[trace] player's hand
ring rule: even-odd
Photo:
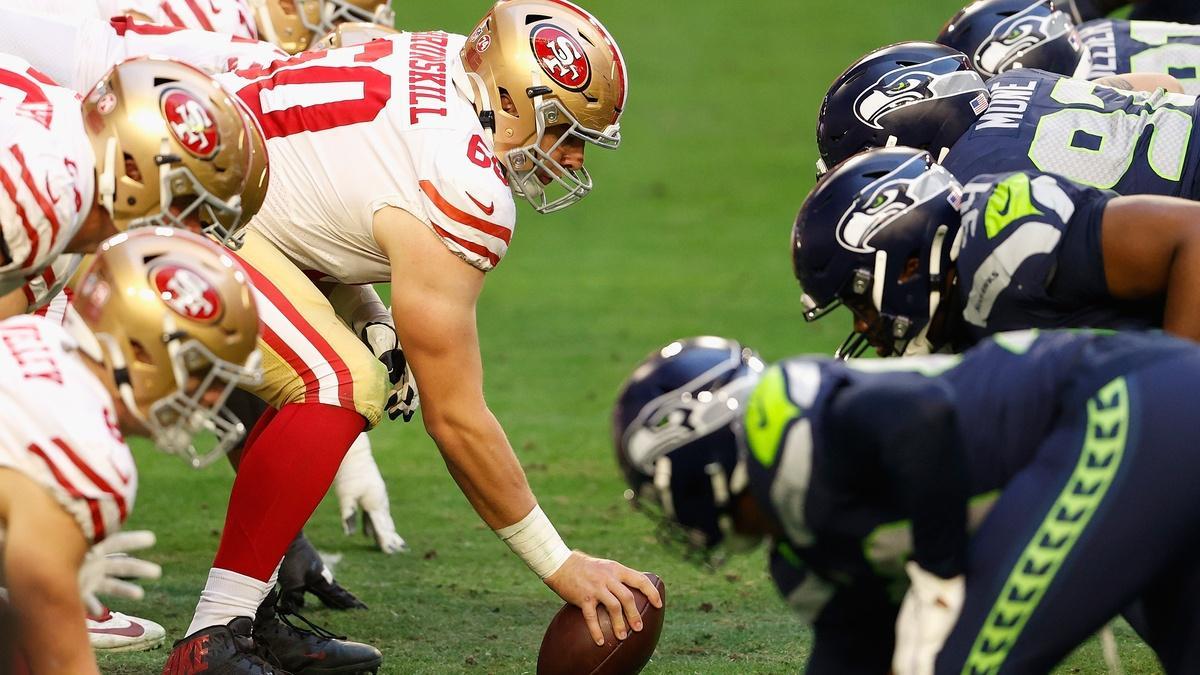
[[[151,548],[156,542],[154,532],[143,530],[116,533],[92,547],[86,555],[79,573],[79,584],[81,595],[90,614],[99,614],[103,613],[103,603],[98,599],[98,595],[136,600],[144,598],[144,589],[126,579],[158,579],[161,575],[161,567],[157,564],[129,556],[128,552]]]
[[[640,615],[636,608],[635,597],[627,586],[635,588],[647,596],[655,607],[662,608],[662,601],[657,589],[643,573],[632,570],[615,561],[590,557],[575,550],[562,566],[552,575],[545,579],[545,583],[565,601],[581,608],[591,634],[597,645],[604,645],[604,637],[596,613],[600,607],[609,613],[614,632],[618,638],[623,640],[628,634],[627,626],[638,632],[643,626]]]
[[[894,675],[932,675],[936,658],[957,621],[965,600],[965,581],[962,575],[949,579],[944,579],[923,569],[916,562],[910,561],[905,565],[910,581],[910,587],[903,600],[896,624],[896,643],[892,668]]]
[[[385,407],[390,419],[394,420],[401,416],[406,423],[411,420],[419,406],[419,394],[416,384],[398,341],[394,326],[381,322],[368,322],[360,329],[360,337],[387,369],[390,382],[393,386]]]
[[[388,554],[409,551],[406,542],[396,531],[390,512],[390,506],[385,483],[373,458],[368,438],[363,434],[354,442],[343,461],[334,479],[334,490],[338,499],[344,533],[350,535],[355,531],[360,510],[362,514],[364,533],[374,538],[380,550]]]

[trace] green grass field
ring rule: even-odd
[[[598,187],[584,203],[551,217],[524,212],[511,254],[491,277],[479,309],[489,404],[505,426],[543,506],[571,545],[662,575],[670,592],[667,624],[650,673],[782,673],[802,670],[811,635],[787,610],[766,578],[762,555],[748,555],[713,575],[688,566],[658,548],[648,521],[626,509],[610,443],[609,412],[618,386],[639,358],[673,338],[706,333],[737,337],[772,359],[799,352],[832,350],[848,327],[837,318],[805,326],[787,252],[790,222],[813,181],[815,113],[825,88],[844,66],[871,48],[905,39],[932,38],[959,0],[863,0],[658,1],[594,0],[588,4],[618,38],[628,62],[632,87],[619,151],[591,151],[587,159]],[[560,602],[475,518],[419,424],[384,423],[372,432],[378,461],[389,485],[395,519],[414,552],[390,558],[374,551],[363,538],[344,539],[338,526],[335,499],[327,499],[310,523],[308,535],[324,551],[344,554],[336,575],[372,607],[365,613],[312,612],[312,619],[383,649],[386,673],[532,673],[543,629]],[[118,608],[160,620],[174,641],[185,630],[218,539],[232,473],[221,464],[200,473],[140,445],[141,491],[129,527],[156,530],[160,542],[151,557],[164,565],[164,579],[148,586],[146,602]],[[405,2],[396,7],[402,27],[468,32],[487,4],[481,1]],[[157,673],[167,652],[102,657],[105,673]],[[1125,630],[1118,632],[1126,673],[1158,672],[1153,655]],[[1071,658],[1061,672],[1107,673],[1095,640]]]

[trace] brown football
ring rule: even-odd
[[[537,665],[537,675],[630,675],[640,672],[653,655],[662,630],[666,601],[665,587],[661,579],[653,574],[645,574],[661,594],[664,605],[662,609],[655,608],[644,594],[632,588],[637,608],[642,617],[643,629],[637,632],[631,631],[624,641],[616,640],[608,613],[602,606],[597,616],[606,640],[605,647],[597,646],[592,639],[581,610],[573,605],[565,604],[554,616],[545,633],[540,649]]]

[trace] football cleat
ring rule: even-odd
[[[258,649],[251,635],[253,623],[248,617],[238,617],[225,626],[214,626],[200,630],[175,643],[162,675],[290,675],[285,671],[276,667],[264,660],[258,653]]]
[[[97,616],[88,616],[86,622],[90,643],[93,649],[112,652],[142,651],[155,649],[162,645],[165,638],[165,631],[162,626],[152,621],[112,611],[105,607],[103,613]]]
[[[272,663],[295,675],[354,675],[377,672],[383,660],[382,654],[373,646],[350,641],[323,628],[294,612],[282,612],[277,609],[278,594],[273,590],[258,610],[254,623],[253,632],[256,643],[261,646]],[[305,624],[304,629],[292,622],[292,617]]]
[[[282,590],[279,603],[281,609],[286,612],[293,612],[304,607],[304,597],[306,592],[314,594],[327,608],[338,610],[359,609],[367,609],[367,606],[352,593],[340,585],[334,578],[332,572],[321,559],[319,554],[302,532],[291,543],[280,567],[278,581]]]

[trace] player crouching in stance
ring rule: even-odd
[[[815,321],[840,304],[854,312],[854,330],[837,353],[856,357],[870,344],[882,355],[908,355],[945,350],[959,351],[996,332],[1032,328],[1159,328],[1200,342],[1200,205],[1188,200],[1161,196],[1120,196],[1036,171],[977,176],[964,187],[925,152],[904,147],[869,151],[844,162],[819,182],[802,206],[792,232],[793,269],[804,290],[805,319]]]
[[[1200,629],[1200,612],[1190,600],[1200,578],[1191,556],[1200,523],[1200,500],[1189,478],[1200,468],[1200,455],[1179,424],[1200,414],[1200,397],[1189,394],[1200,371],[1200,350],[1189,343],[1158,334],[1024,333],[1001,334],[962,356],[929,356],[886,362],[846,362],[816,358],[792,358],[766,369],[751,351],[727,339],[701,338],[671,343],[638,366],[620,394],[613,417],[617,454],[635,503],[659,510],[665,524],[680,532],[691,549],[709,557],[719,545],[771,536],[771,572],[783,595],[813,623],[815,635],[809,673],[1047,672],[1082,641],[1135,601],[1146,611],[1146,638],[1170,673],[1197,672],[1200,652],[1192,636]]]
[[[3,573],[17,621],[19,650],[35,673],[98,673],[84,624],[84,604],[80,596],[80,566],[88,547],[116,533],[132,508],[137,486],[136,468],[122,434],[149,436],[161,450],[180,455],[198,467],[225,452],[241,430],[230,422],[221,407],[234,386],[259,379],[258,321],[250,288],[241,269],[214,244],[186,232],[152,228],[115,236],[100,247],[94,265],[82,280],[73,313],[64,327],[41,317],[19,316],[0,323],[0,415],[0,522],[3,526]],[[200,452],[193,445],[193,437],[202,432],[215,436],[213,448]]]

